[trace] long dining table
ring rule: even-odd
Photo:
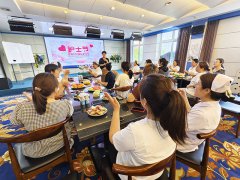
[[[72,95],[68,96],[68,99],[71,99],[74,108],[74,112],[72,117],[77,131],[78,136],[80,141],[82,141],[93,138],[97,136],[105,133],[109,131],[111,121],[113,112],[113,108],[112,107],[108,101],[104,101],[102,100],[103,94],[103,92],[101,93],[99,98],[94,98],[92,93],[87,92],[88,88],[87,86],[82,92],[89,93],[90,97],[90,103],[86,105],[81,105],[79,100],[74,99],[74,92],[72,92]],[[127,125],[131,122],[132,122],[145,118],[146,114],[144,111],[144,113],[140,112],[132,112],[131,109],[136,106],[135,103],[127,103],[126,100],[119,100],[120,106],[120,121],[121,127],[125,127]],[[93,117],[87,114],[87,110],[93,105],[101,105],[107,108],[107,112],[105,115],[97,117]],[[104,90],[102,91],[106,91],[108,90]]]

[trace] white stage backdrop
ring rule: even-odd
[[[98,61],[101,56],[101,53],[104,49],[103,44],[103,40],[78,39],[70,38],[64,38],[48,37],[44,37],[49,60],[50,63],[53,62],[59,61],[63,66],[68,66],[81,65],[90,64],[94,61]]]

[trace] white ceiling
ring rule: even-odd
[[[123,29],[128,37],[132,31],[150,32],[177,25],[229,12],[240,10],[240,0],[0,0],[0,7],[9,8],[10,12],[0,10],[0,31],[9,31],[9,27],[7,21],[12,16],[25,16],[31,19],[34,23],[36,28],[36,32],[50,34],[49,28],[57,21],[69,23],[73,28],[73,35],[84,35],[84,30],[87,25],[94,25],[99,27],[102,29],[103,37],[109,37],[111,29]],[[167,1],[172,3],[170,5],[166,5]],[[113,6],[116,10],[111,10]]]

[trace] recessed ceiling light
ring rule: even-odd
[[[103,18],[103,16],[100,16],[99,19],[102,20]]]
[[[129,22],[126,22],[126,24],[129,24]]]
[[[167,6],[171,4],[173,2],[169,1],[165,3],[165,6]]]
[[[53,31],[53,27],[51,27],[50,26],[49,31]]]
[[[111,10],[115,10],[115,7],[113,6],[112,5]]]
[[[64,13],[67,14],[68,14],[68,10],[64,10]]]
[[[145,15],[143,14],[141,15],[142,19]]]

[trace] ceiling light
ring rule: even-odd
[[[100,16],[99,19],[102,20],[103,18],[103,16]]]
[[[49,31],[53,31],[53,27],[51,27],[50,26]]]
[[[167,6],[171,4],[173,2],[169,1],[165,3],[165,6]]]
[[[67,14],[68,14],[68,10],[64,10],[64,13]]]
[[[114,12],[115,8],[114,5],[113,7],[112,5],[111,10],[113,10]]]
[[[129,22],[126,22],[126,24],[129,24]]]
[[[141,15],[142,19],[145,15],[143,14]]]

